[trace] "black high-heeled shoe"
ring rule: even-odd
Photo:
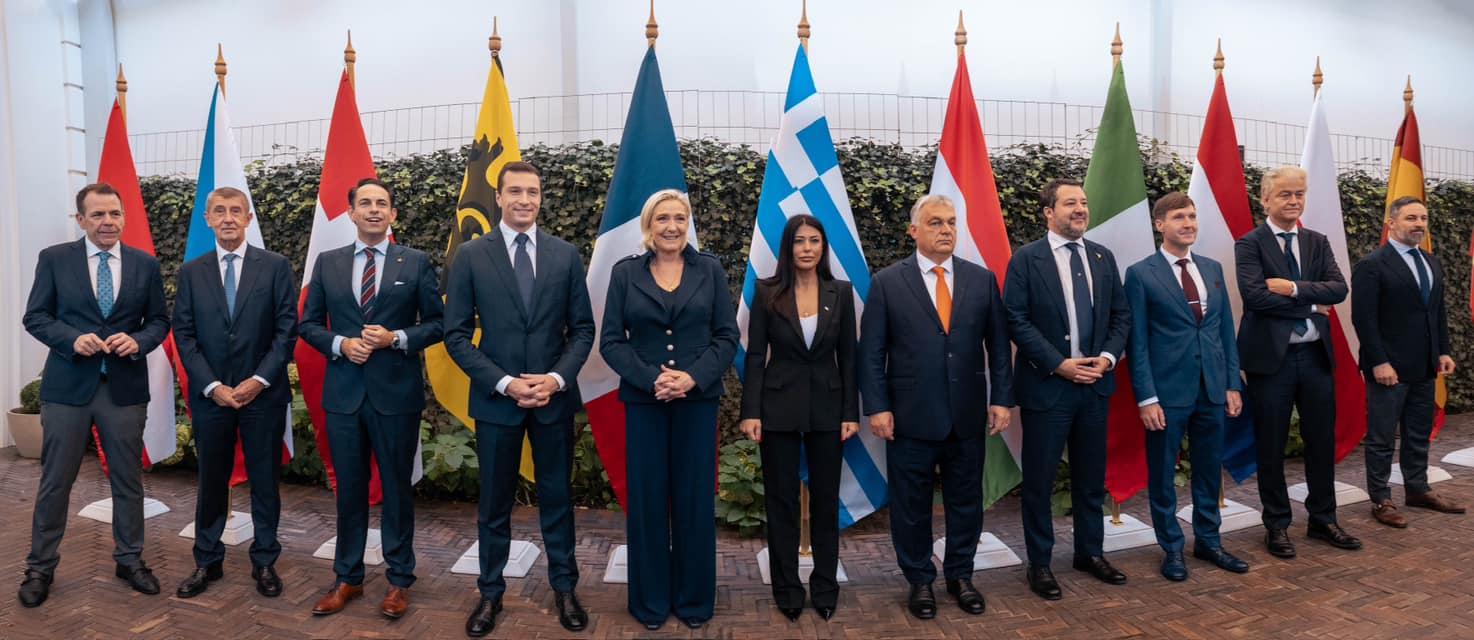
[[[797,621],[802,613],[802,607],[778,607],[781,613],[790,621]]]
[[[829,621],[833,616],[835,612],[835,607],[831,606],[823,606],[815,605],[814,609],[819,616],[826,621]]]

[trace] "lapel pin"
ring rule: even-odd
[[[396,262],[398,263],[402,263],[403,261],[403,256],[396,258]]]
[[[825,311],[830,311],[830,307],[826,306],[824,306],[823,309]]]

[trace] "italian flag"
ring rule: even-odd
[[[1115,66],[1085,183],[1091,214],[1087,237],[1111,249],[1122,272],[1129,266],[1151,255],[1156,249],[1149,212],[1143,167],[1132,113],[1126,89],[1122,64],[1118,61]],[[1116,368],[1117,390],[1110,400],[1106,460],[1106,489],[1118,504],[1146,487],[1145,431],[1140,421],[1124,354],[1114,354],[1118,356]]]

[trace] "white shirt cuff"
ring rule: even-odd
[[[222,386],[222,383],[219,381],[214,381],[206,386],[203,391],[203,395],[208,398],[212,398],[212,394],[213,390],[217,387]]]
[[[1298,287],[1293,280],[1291,281],[1292,287],[1292,297],[1298,297]]]
[[[503,395],[507,395],[506,390],[509,385],[514,379],[512,376],[503,376],[496,385],[496,391]]]
[[[407,352],[409,351],[407,333],[403,330],[397,330],[393,333],[398,337],[398,349]]]
[[[345,340],[345,336],[335,336],[331,348],[332,355],[336,357],[342,357],[343,355],[341,349],[342,342]]]
[[[547,375],[551,377],[556,381],[558,385],[558,389],[560,392],[566,389],[566,385],[565,381],[561,375],[555,372],[549,372]]]
[[[1117,360],[1115,356],[1108,352],[1102,351],[1100,357],[1107,359],[1109,361],[1111,369],[1114,369],[1117,364]]]
[[[263,385],[263,387],[269,388],[272,385],[266,379],[258,375],[253,375],[252,378],[256,380]]]
[[[1139,402],[1138,403],[1138,407],[1145,407],[1159,402],[1158,396],[1154,396],[1150,398]]]

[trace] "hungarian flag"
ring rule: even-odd
[[[1348,279],[1352,272],[1338,186],[1338,173],[1324,107],[1325,89],[1318,92],[1313,104],[1301,166],[1307,173],[1307,190],[1305,208],[1300,224],[1326,234],[1339,269]],[[1335,363],[1334,375],[1336,390],[1336,461],[1340,462],[1358,446],[1366,431],[1366,396],[1365,383],[1358,365],[1359,342],[1351,321],[1351,296],[1348,289],[1348,296],[1343,302],[1332,307],[1329,320]]]
[[[596,325],[601,330],[610,277],[614,264],[624,257],[644,252],[639,218],[644,202],[656,191],[669,188],[685,191],[687,187],[678,146],[661,79],[653,43],[643,59],[632,96],[601,223],[587,275],[587,283]],[[595,348],[577,378],[598,451],[614,491],[622,506],[626,505],[626,448],[624,407],[617,397],[619,379]],[[696,246],[696,227],[694,217],[688,229],[691,245]]]
[[[110,116],[103,146],[97,180],[112,185],[119,195],[128,219],[121,238],[124,244],[154,256],[155,248],[129,144],[126,123],[120,104],[115,100]],[[146,355],[150,396],[143,436],[144,449],[141,463],[146,467],[174,455],[177,448],[174,379],[172,364],[174,347],[171,333],[164,343]],[[99,457],[106,471],[106,460],[99,442],[98,449]]]
[[[232,187],[244,192],[251,210],[255,212],[226,107],[224,95],[218,83],[214,88],[197,183],[197,192],[191,215],[184,263],[216,250],[215,236],[205,221],[208,195],[217,188]],[[283,463],[290,460],[294,453],[291,409],[290,404],[285,412]],[[246,229],[246,240],[250,246],[265,249],[259,223],[260,215],[254,215]],[[234,469],[231,479],[232,486],[247,481],[243,453],[238,440]],[[188,389],[188,379],[182,364],[176,363],[176,372],[181,388]]]
[[[1237,140],[1223,77],[1219,75],[1216,79],[1190,181],[1188,193],[1195,203],[1199,225],[1198,242],[1192,251],[1220,262],[1223,266],[1226,290],[1237,323],[1243,310],[1236,279],[1235,241],[1254,229],[1254,223]],[[1222,464],[1236,482],[1242,482],[1253,476],[1257,469],[1254,428],[1250,411],[1244,410],[1236,417],[1226,418]]]
[[[449,236],[439,290],[444,297],[452,263],[462,244],[493,231],[501,217],[496,200],[498,173],[508,163],[521,160],[510,102],[500,55],[494,52],[468,158],[457,206],[455,227]],[[475,422],[469,413],[470,380],[451,358],[442,342],[425,349],[426,371],[438,403],[470,429],[475,430]],[[529,481],[534,480],[531,445],[524,437],[519,474]],[[479,322],[472,339],[478,346],[482,336]]]
[[[1095,144],[1084,182],[1091,213],[1087,237],[1113,251],[1122,273],[1131,265],[1149,256],[1156,250],[1147,200],[1143,165],[1124,78],[1123,64],[1116,62]],[[1145,438],[1124,354],[1114,354],[1118,356],[1116,368],[1117,390],[1110,400],[1106,460],[1106,488],[1117,503],[1123,502],[1147,486]]]
[[[997,276],[999,287],[1003,286],[1011,251],[996,184],[971,84],[965,55],[959,51],[954,81],[949,96],[930,192],[950,197],[957,208],[958,241],[955,253],[958,257],[986,266]],[[1021,483],[1021,449],[1022,429],[1017,427],[989,437],[985,446],[984,473],[984,504],[988,507]]]
[[[1401,197],[1412,196],[1426,202],[1425,180],[1422,166],[1421,143],[1415,113],[1409,105],[1396,136],[1389,175],[1386,208],[1390,218],[1390,203]],[[1432,436],[1435,440],[1444,423],[1447,398],[1445,378],[1439,375],[1436,382],[1435,413]],[[1430,227],[1421,246],[1424,251],[1433,252],[1431,222]],[[1381,243],[1385,244],[1387,240],[1387,226],[1383,226]],[[1474,242],[1471,242],[1471,255],[1474,255]],[[1474,297],[1471,297],[1471,308],[1474,308]]]

